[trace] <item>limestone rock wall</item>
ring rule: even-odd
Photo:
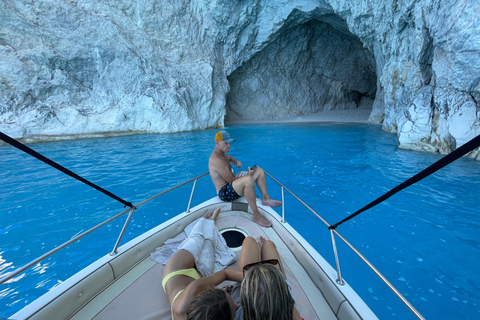
[[[370,121],[382,124],[385,131],[396,133],[401,147],[443,153],[449,152],[480,133],[480,0],[412,1],[371,0],[357,1],[335,0],[242,1],[202,0],[144,1],[109,0],[105,1],[10,0],[0,2],[0,130],[17,138],[32,139],[60,136],[80,136],[94,133],[149,132],[173,132],[223,126],[225,117],[251,118],[253,114],[280,117],[338,108],[346,109],[374,103]],[[471,157],[480,157],[478,152]]]
[[[400,147],[423,151],[447,153],[480,134],[480,20],[477,15],[480,10],[480,1],[459,0],[431,1],[362,1],[360,5],[350,1],[333,0],[328,3],[347,23],[352,33],[359,37],[363,44],[375,55],[378,81],[376,98],[370,119],[374,122],[382,124],[385,131],[397,134]],[[471,152],[470,157],[480,159],[480,151]]]
[[[292,117],[314,113],[325,110],[357,108],[367,100],[371,107],[376,91],[376,74],[374,57],[355,36],[343,33],[333,28],[330,24],[314,19],[302,25],[290,27],[264,49],[235,71],[228,77],[231,87],[227,100],[227,112],[226,121],[245,120],[260,120]]]
[[[50,0],[30,1],[13,1],[0,1],[0,51],[0,128],[16,137],[28,138],[114,132],[174,132],[222,125],[225,84],[218,86],[214,80],[216,74],[213,51],[216,38],[216,23],[210,20],[213,16],[207,3],[191,3],[183,1],[54,1]]]

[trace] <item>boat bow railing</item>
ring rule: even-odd
[[[193,185],[191,193],[187,207],[186,212],[190,212],[190,208],[192,201],[197,182],[197,180],[209,174],[209,171],[197,177],[184,182],[176,186],[166,190],[147,199],[141,202],[133,207],[122,212],[122,215],[126,213],[126,211],[130,211],[129,215],[127,218],[118,238],[114,247],[110,255],[114,255],[117,254],[117,250],[130,221],[133,215],[133,212],[139,207],[163,195],[172,191],[189,183],[193,181]]]
[[[379,203],[383,202],[394,194],[419,181],[449,164],[459,158],[480,147],[480,135],[479,135],[458,148],[438,161],[396,187],[377,199],[336,224],[331,225],[323,218],[302,200],[272,176],[266,172],[269,177],[281,186],[282,202],[284,204],[284,190],[286,190],[315,215],[324,223],[325,223],[330,231],[337,273],[337,285],[344,285],[340,267],[335,235],[337,236],[366,263],[369,268],[382,280],[419,319],[425,319],[413,306],[365,257],[336,230],[339,225],[349,220]],[[194,183],[186,212],[190,212],[190,207],[196,186],[197,180],[209,174],[208,172],[171,188],[135,205],[90,182],[64,167],[5,134],[0,131],[0,139],[44,162],[62,172],[90,186],[129,207],[118,214],[108,219],[94,227],[84,232],[27,264],[0,278],[0,284],[2,284],[69,245],[77,241],[110,222],[122,216],[128,212],[128,216],[118,238],[110,255],[115,255],[125,232],[133,215],[137,208],[148,202],[169,192],[193,181]],[[285,216],[284,205],[282,207],[282,222],[285,222]]]
[[[143,205],[161,196],[185,185],[189,183],[194,182],[191,194],[186,211],[189,212],[197,180],[209,174],[208,172],[203,174],[157,194],[131,207],[126,209],[106,220],[100,223],[84,232],[79,234],[71,239],[44,254],[30,262],[16,269],[0,278],[0,284],[5,283],[25,271],[73,243],[76,242],[105,225],[129,213],[122,229],[117,239],[113,249],[110,255],[113,256],[117,254],[117,250],[133,215],[134,211]]]
[[[187,207],[185,212],[190,212],[190,208],[196,187],[197,180],[209,174],[208,172],[203,174],[157,194],[117,214],[69,240],[32,261],[0,278],[0,285],[13,278],[64,248],[77,241],[107,224],[123,216],[128,213],[128,215],[113,248],[110,255],[115,256],[124,235],[134,213],[141,206],[155,199],[187,184],[193,182],[193,186]],[[400,299],[415,315],[419,319],[425,319],[413,306],[366,258],[335,229],[330,229],[337,273],[337,284],[341,286],[345,284],[341,274],[340,263],[336,243],[335,235],[337,236],[366,263],[366,264]],[[285,203],[284,190],[288,192],[327,226],[331,226],[328,222],[300,198],[271,175],[265,171],[267,175],[281,187],[282,199],[282,204]],[[285,222],[285,206],[282,205],[282,222]]]
[[[336,230],[338,226],[382,202],[386,200],[395,194],[425,178],[460,158],[472,152],[480,147],[480,134],[466,143],[462,145],[423,170],[405,181],[370,203],[358,210],[341,221],[331,225],[297,196],[268,173],[265,173],[282,187],[282,201],[284,201],[284,190],[286,190],[298,200],[327,225],[331,233],[332,242],[337,272],[337,283],[342,286],[344,282],[341,275],[340,266],[336,243],[335,234],[367,264],[367,265],[400,299],[414,314],[418,319],[425,319],[413,306],[376,268],[351,244]],[[284,209],[282,205],[282,221],[285,221]]]
[[[336,281],[338,285],[343,286],[345,283],[342,277],[335,235],[339,237],[372,271],[380,278],[411,311],[418,319],[426,319],[421,314],[395,287],[383,274],[350,243],[335,229],[330,229],[332,244],[336,267],[337,277]],[[284,194],[285,189],[289,193],[318,218],[328,227],[331,226],[328,222],[300,198],[271,175],[267,172],[264,173],[267,175],[281,187],[282,203],[282,222],[285,222],[285,199]]]

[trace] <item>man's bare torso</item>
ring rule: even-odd
[[[209,170],[212,181],[213,182],[217,192],[218,193],[221,188],[226,185],[230,183],[230,182],[226,180],[222,177],[221,173],[226,171],[231,172],[231,166],[228,159],[228,155],[224,154],[221,156],[213,152],[209,160]]]

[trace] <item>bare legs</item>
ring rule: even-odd
[[[260,213],[256,204],[255,183],[251,175],[247,175],[247,176],[237,179],[233,181],[233,187],[236,192],[240,195],[245,197],[253,212],[253,221],[257,223],[263,227],[271,227],[271,222],[269,221]]]
[[[216,221],[217,218],[221,210],[221,208],[216,209],[213,213],[214,214],[210,213],[206,213],[203,217],[207,219],[212,219],[210,220]]]
[[[254,181],[255,180],[260,191],[262,196],[262,204],[268,206],[273,207],[277,207],[282,205],[282,202],[277,200],[273,200],[269,195],[267,191],[267,186],[265,174],[264,170],[260,168],[256,168],[253,177]]]
[[[267,240],[262,237],[261,236],[258,245],[255,239],[251,237],[247,237],[243,242],[242,248],[239,259],[239,270],[243,273],[243,267],[248,264],[271,259],[277,259],[281,267],[280,268],[282,272],[285,279],[286,279],[286,275],[277,249],[275,244],[271,240]],[[293,319],[298,320],[302,319],[296,307],[294,307],[293,314]]]
[[[260,252],[258,247],[257,242],[254,238],[250,237],[246,237],[248,238],[245,238],[242,245],[242,249],[239,258],[239,270],[243,272],[243,267],[248,264],[256,262],[258,262],[260,258]]]
[[[236,192],[240,195],[245,197],[253,212],[253,220],[261,226],[264,227],[271,227],[271,222],[261,215],[256,204],[255,181],[262,195],[262,204],[269,206],[276,207],[282,205],[281,201],[271,199],[267,191],[265,174],[262,168],[257,168],[252,176],[248,175],[240,178],[233,181],[233,187]]]
[[[243,267],[248,264],[271,259],[277,259],[281,265],[282,265],[280,257],[275,244],[271,241],[265,239],[261,236],[258,245],[255,239],[251,237],[248,237],[243,241],[242,248],[239,259],[239,270],[243,272]],[[286,279],[286,276],[282,266],[281,269],[284,276]]]

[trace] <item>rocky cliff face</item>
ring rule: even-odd
[[[354,109],[360,106],[372,107],[376,91],[376,80],[375,62],[373,54],[363,47],[359,39],[348,32],[335,29],[329,24],[323,21],[321,14],[318,19],[312,19],[305,23],[290,26],[265,48],[236,70],[228,77],[231,88],[227,96],[227,108],[226,121],[247,119],[258,120],[284,118],[314,113],[325,110],[342,109]],[[289,21],[299,21],[296,16]]]
[[[334,109],[348,109],[373,106],[370,120],[383,126],[385,131],[396,133],[401,147],[434,152],[447,153],[480,133],[480,18],[480,2],[467,0],[449,1],[338,1],[334,0],[242,1],[183,0],[165,1],[97,1],[11,0],[0,3],[0,130],[17,138],[32,139],[98,134],[140,132],[173,132],[223,126],[224,120],[281,118]],[[469,156],[480,158],[478,150]]]
[[[397,133],[400,147],[433,152],[448,153],[476,136],[480,134],[480,22],[477,15],[480,10],[480,1],[450,1],[363,1],[361,5],[355,5],[348,1],[329,1],[330,6],[347,22],[350,29],[375,56],[378,81],[376,98],[370,121],[383,124],[383,129],[388,132]],[[480,153],[477,149],[468,156],[480,159]]]

